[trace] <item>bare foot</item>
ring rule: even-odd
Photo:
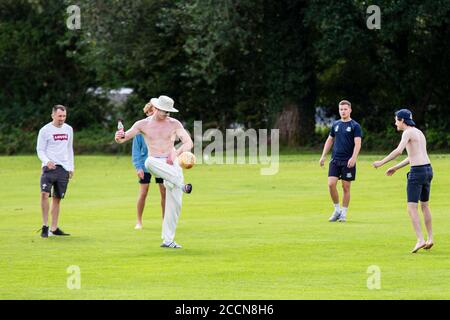
[[[425,247],[423,248],[427,250],[431,249],[431,248],[434,244],[432,240],[428,240],[426,243]]]
[[[416,244],[416,245],[412,251],[411,252],[411,253],[415,253],[422,248],[424,248],[426,246],[426,242],[424,241],[418,241]]]

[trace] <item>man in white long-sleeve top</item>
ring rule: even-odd
[[[41,237],[46,238],[49,236],[69,236],[58,227],[58,221],[60,210],[60,201],[64,198],[70,178],[72,178],[74,170],[73,131],[72,127],[65,123],[67,112],[65,107],[61,105],[54,105],[51,116],[53,121],[45,125],[39,132],[36,149],[38,156],[42,163],[42,174],[40,179],[41,197],[41,204],[43,224],[41,231]],[[49,203],[49,197],[53,197],[51,211],[52,219],[51,228],[49,229],[48,221]]]

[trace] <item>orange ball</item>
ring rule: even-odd
[[[178,160],[181,167],[185,169],[189,169],[193,167],[196,161],[196,158],[194,154],[190,152],[187,151],[182,153],[178,156]]]

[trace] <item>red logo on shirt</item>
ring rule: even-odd
[[[59,141],[68,140],[68,134],[53,134],[54,141]]]

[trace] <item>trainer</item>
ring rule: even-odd
[[[145,161],[148,156],[148,150],[142,135],[138,134],[133,138],[132,151],[132,161],[139,179],[140,189],[137,204],[137,222],[135,228],[137,230],[142,229],[143,223],[142,219],[146,201],[152,176],[145,166]],[[162,219],[164,219],[165,201],[165,196],[166,192],[163,179],[155,177],[155,181],[159,186],[161,199]],[[151,117],[154,112],[154,108],[150,102],[144,106],[143,110],[147,117]]]
[[[339,101],[339,112],[341,119],[334,122],[324,146],[322,155],[319,162],[323,168],[326,155],[333,145],[332,158],[329,165],[328,178],[328,185],[331,198],[334,206],[334,210],[329,220],[331,222],[339,221],[340,222],[345,222],[350,200],[350,190],[351,182],[356,179],[356,161],[361,148],[362,129],[360,125],[350,117],[352,111],[350,102],[346,100]],[[340,178],[342,181],[343,194],[342,207],[340,207],[339,196],[337,189],[337,183]]]
[[[70,178],[72,178],[74,171],[73,130],[71,126],[65,123],[67,114],[66,107],[62,105],[55,105],[52,110],[52,121],[40,129],[37,141],[37,154],[42,163],[42,174],[40,179],[41,199],[41,205],[43,224],[41,231],[41,237],[46,239],[49,235],[60,236],[69,236],[58,227],[58,222],[60,211],[60,201],[64,198]],[[52,220],[50,231],[48,225],[49,197],[53,197],[51,210]]]

